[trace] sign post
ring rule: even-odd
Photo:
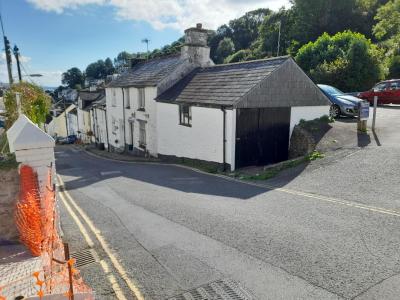
[[[369,118],[369,112],[370,106],[368,102],[364,101],[359,103],[358,116],[357,129],[360,131],[365,132],[367,129],[367,121]]]
[[[372,126],[372,130],[375,131],[376,117],[377,106],[378,100],[378,96],[375,96],[374,98],[374,102],[373,117]]]

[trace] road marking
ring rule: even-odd
[[[107,158],[85,151],[84,153],[95,158],[100,159],[121,163],[146,164],[156,164],[168,166],[174,166],[179,167],[184,169],[188,169],[201,174],[212,176],[235,182],[248,185],[255,186],[261,188],[267,189],[273,191],[277,191],[300,196],[307,198],[317,199],[323,201],[351,207],[370,211],[394,216],[400,216],[400,211],[391,210],[362,204],[356,202],[328,197],[310,193],[301,192],[293,190],[288,189],[280,188],[273,186],[251,182],[244,181],[224,175],[208,173],[191,167],[176,164],[172,164],[153,162],[146,162],[124,161],[119,161],[121,160]]]
[[[120,171],[103,171],[105,172],[100,172],[100,175],[103,176],[112,175],[119,174],[123,173]]]
[[[92,248],[94,245],[93,241],[87,232],[81,221],[67,202],[62,192],[59,192],[60,197],[64,205],[67,209],[68,212],[75,222],[86,241],[88,245]],[[115,293],[115,294],[119,300],[126,300],[126,298],[121,291],[121,289],[118,283],[115,278],[112,274],[108,274],[107,277]],[[110,268],[104,260],[100,261],[101,266],[106,274],[110,272]]]
[[[117,258],[112,252],[107,243],[103,237],[100,233],[101,231],[96,228],[93,223],[83,210],[79,207],[67,191],[65,189],[61,192],[64,193],[72,205],[76,210],[85,222],[96,237],[100,243],[103,249],[120,275],[134,295],[138,300],[144,300],[144,297],[141,292],[137,286],[137,284],[133,282],[133,280],[129,278],[125,269],[120,263]],[[57,175],[60,185],[65,186],[63,181],[61,177]]]

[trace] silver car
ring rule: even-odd
[[[331,103],[330,112],[330,116],[336,118],[342,115],[352,117],[358,117],[358,111],[359,103],[365,101],[361,99],[351,95],[346,94],[334,87],[327,85],[318,84],[318,86],[326,96],[327,96]]]

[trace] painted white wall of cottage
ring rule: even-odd
[[[188,127],[179,124],[179,106],[174,104],[161,103],[157,103],[158,153],[164,155],[170,155],[178,157],[183,157],[221,163],[223,163],[223,114],[220,109],[191,106],[192,120],[192,126]],[[231,164],[234,168],[232,160],[235,156],[234,150],[235,132],[235,111],[231,110],[226,110],[226,163]]]
[[[298,107],[292,107],[291,110],[290,132],[290,137],[291,137],[294,127],[299,124],[300,120],[303,119],[307,121],[313,120],[317,118],[319,118],[325,115],[329,115],[329,106],[300,106]]]
[[[98,108],[97,107],[90,110],[90,114],[93,126],[93,133],[94,135],[92,140],[93,142],[104,143],[105,148],[107,149],[108,147],[107,135],[106,112],[104,109]]]
[[[143,121],[146,122],[146,150],[153,156],[157,156],[157,122],[156,115],[157,108],[155,100],[157,93],[157,87],[145,87],[145,111],[139,111],[138,103],[139,93],[137,88],[129,87],[129,96],[130,108],[123,107],[123,95],[122,88],[106,88],[107,118],[109,131],[110,145],[117,148],[124,149],[126,143],[128,145],[132,144],[131,122],[133,122],[133,145],[135,148],[139,148],[139,121]],[[118,125],[118,130],[113,131],[112,124],[113,117],[115,119]],[[113,89],[116,91],[116,106],[112,106]],[[124,88],[125,102],[125,107],[127,104],[127,88]],[[124,125],[125,125],[125,140],[124,137]],[[125,124],[124,123],[124,110],[125,112]],[[119,142],[115,143],[116,138]]]
[[[84,143],[90,143],[90,138],[87,134],[89,130],[90,132],[92,129],[91,121],[90,116],[88,111],[83,110],[78,107],[77,110],[77,115],[78,121],[77,119],[78,125],[78,131],[80,131],[80,135],[79,133],[78,136]]]

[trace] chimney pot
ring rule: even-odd
[[[197,23],[196,26],[197,29],[202,29],[202,23]]]

